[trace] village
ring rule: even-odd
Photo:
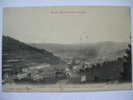
[[[18,73],[16,69],[16,73],[11,77],[13,78],[7,78],[11,76],[5,76],[7,77],[5,81],[8,82],[26,82],[24,81],[31,83],[29,82],[40,83],[56,83],[61,80],[66,80],[67,83],[85,83],[100,82],[117,81],[121,80],[122,76],[122,74],[121,74],[124,70],[123,66],[124,62],[122,58],[119,58],[115,61],[105,62],[98,64],[95,63],[95,64],[88,62],[83,59],[67,59],[66,62],[68,64],[62,64],[52,65],[44,63],[39,65],[37,65],[30,67],[24,67],[20,69],[19,69]],[[15,63],[17,61],[16,59]],[[8,80],[9,79],[11,80]]]

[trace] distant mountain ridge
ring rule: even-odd
[[[78,44],[69,44],[71,45],[67,44],[66,45],[60,44],[30,44],[34,47],[40,48],[41,49],[45,49],[49,51],[54,53],[57,56],[59,56],[63,58],[64,57],[81,57],[95,60],[98,59],[105,59],[112,60],[118,57],[120,57],[124,55],[125,53],[125,49],[129,48],[128,47],[128,43],[124,42],[115,42],[108,41],[104,42],[94,43]]]

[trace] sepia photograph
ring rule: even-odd
[[[2,90],[5,92],[72,92],[95,91],[101,91],[124,90],[128,90],[132,88],[132,77],[131,36],[130,9],[129,7],[125,6],[47,6],[43,7],[5,7],[3,13],[3,24],[2,47]]]

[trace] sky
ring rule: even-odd
[[[84,43],[91,43],[107,41],[122,42],[129,42],[130,40],[131,29],[130,22],[130,10],[128,7],[106,6],[55,6],[51,7],[49,6],[47,7],[20,7],[8,8],[4,8],[4,30],[2,34],[7,35],[26,43],[54,43],[63,44]]]

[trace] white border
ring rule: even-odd
[[[103,100],[107,100],[105,99],[112,100],[118,100],[116,99],[125,100],[132,100],[133,98],[133,90],[129,90],[131,91],[112,91],[104,92],[106,91],[96,92],[85,92],[67,93],[27,93],[4,93],[0,92],[0,100],[37,100],[44,99],[48,100],[53,99],[53,100],[57,99],[61,100],[63,99],[67,100],[71,98],[72,99],[77,100],[81,99],[86,100],[90,99],[93,100],[99,100],[100,98]],[[3,25],[2,27],[3,17],[3,8],[6,7],[21,7],[38,6],[54,6],[79,5],[97,6],[129,6],[131,9],[131,33],[133,33],[133,0],[83,0],[85,1],[79,0],[0,0],[0,46],[2,46],[1,43],[2,31]],[[0,57],[0,65],[1,65],[1,55]],[[2,51],[0,47],[0,55]],[[133,40],[132,38],[132,42],[133,44]],[[132,57],[133,59],[133,55],[132,53]],[[0,66],[0,70],[1,70],[1,66]],[[132,72],[132,74],[133,77],[133,74]],[[1,74],[0,77],[1,79]],[[1,84],[0,87],[1,89]],[[133,45],[131,46],[133,47]],[[133,52],[133,48],[132,49]],[[133,73],[133,69],[132,70]],[[133,64],[133,61],[132,62]]]
[[[62,5],[89,5],[91,6],[96,5],[94,6],[99,5],[107,5],[105,6],[111,5],[116,6],[114,5],[119,6],[127,5],[127,6],[131,5],[131,1],[133,0],[0,0],[0,6],[5,7],[16,7],[31,6],[51,6],[55,5],[53,6],[59,5],[57,6]]]

